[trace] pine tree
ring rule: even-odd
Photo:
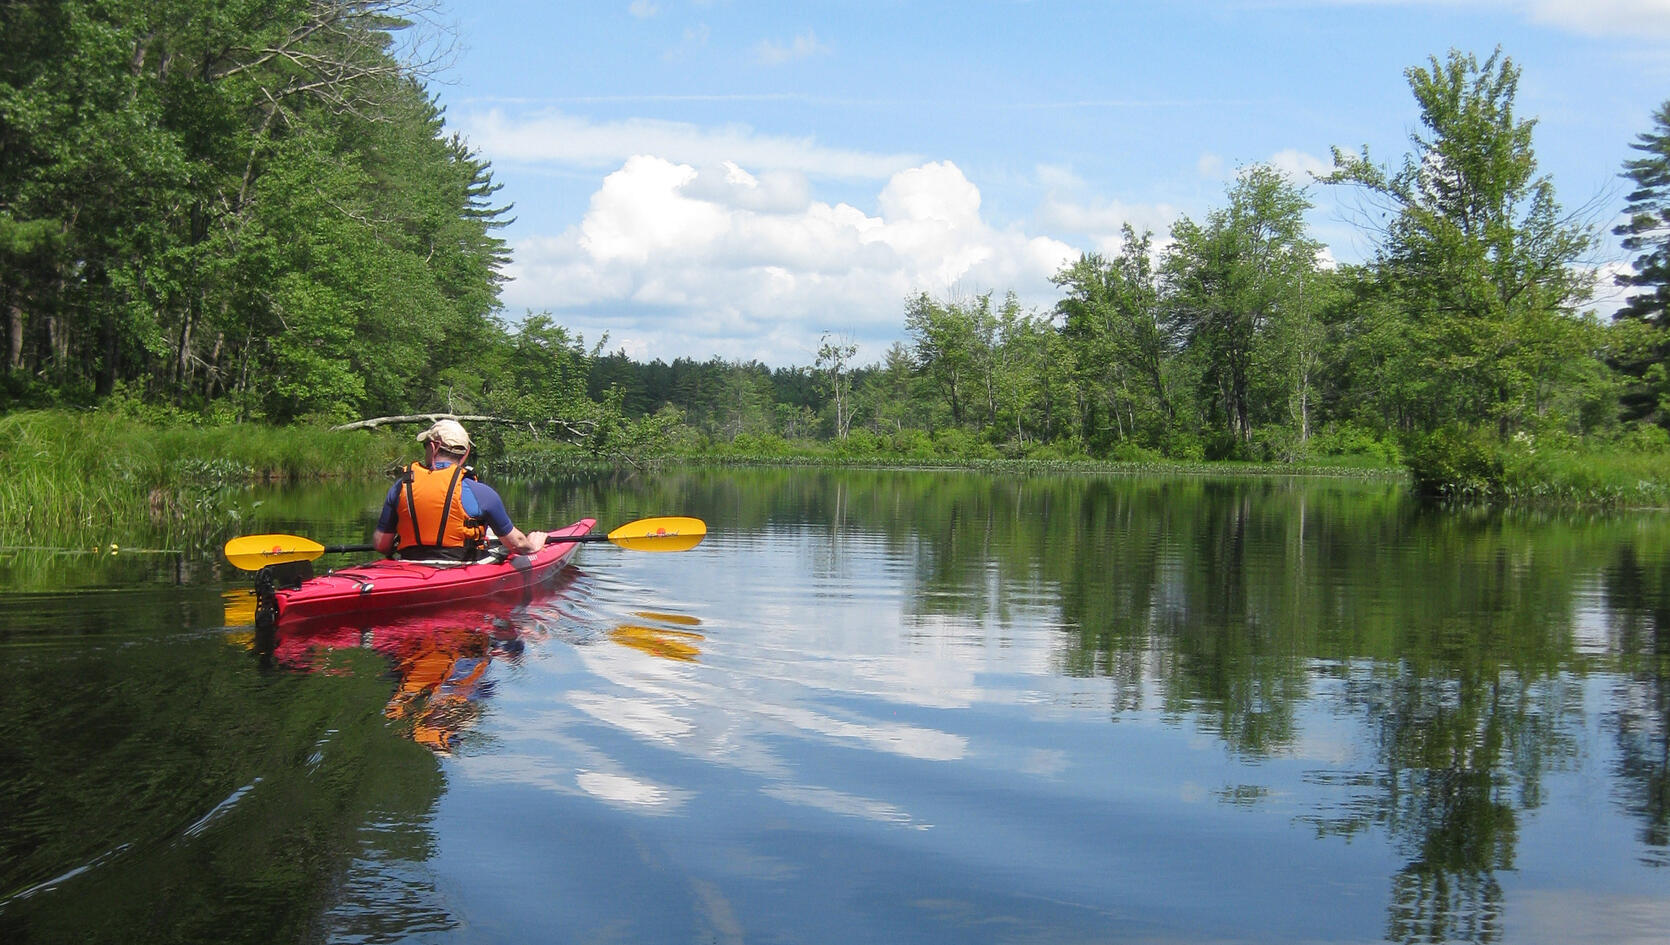
[[[1621,412],[1625,420],[1653,420],[1670,426],[1670,377],[1665,376],[1670,352],[1670,100],[1656,111],[1654,131],[1642,134],[1631,147],[1642,156],[1625,162],[1622,176],[1634,182],[1636,188],[1628,195],[1627,221],[1614,229],[1625,249],[1635,254],[1632,273],[1616,278],[1619,285],[1635,290],[1617,316],[1622,336],[1628,340],[1613,353],[1613,366],[1632,379],[1621,397]]]

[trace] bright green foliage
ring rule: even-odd
[[[939,301],[923,292],[909,302],[905,325],[914,341],[913,356],[917,369],[939,395],[918,417],[937,427],[947,421],[956,431],[970,430],[992,442],[1008,442],[1018,449],[1055,431],[1065,396],[1062,373],[1051,364],[1061,354],[1048,320],[1023,312],[1014,293],[1007,294],[1000,309],[994,310],[991,292],[968,300]]]
[[[189,405],[228,400],[249,417],[344,417],[409,405],[427,396],[428,376],[496,335],[492,320],[503,253],[487,167],[442,130],[441,116],[416,78],[421,64],[398,61],[390,52],[410,0],[193,0],[164,4],[124,0],[31,0],[0,8],[0,143],[0,297],[6,312],[6,367],[13,378],[43,377],[58,399],[78,400],[137,385],[152,397]]]
[[[827,396],[833,411],[834,430],[837,439],[846,439],[850,431],[854,406],[850,364],[858,349],[855,343],[833,341],[826,332],[821,339],[816,361],[814,365],[820,376],[820,385]]]
[[[973,307],[957,302],[941,303],[924,292],[909,301],[906,314],[906,328],[914,342],[914,355],[921,368],[937,387],[949,412],[951,425],[960,427],[964,422],[976,384],[976,346],[989,329],[978,322],[983,312],[989,318],[989,298],[985,305]]]
[[[1151,233],[1137,234],[1128,224],[1123,228],[1121,252],[1111,260],[1090,252],[1057,274],[1053,281],[1067,292],[1055,308],[1062,321],[1059,333],[1070,358],[1077,404],[1081,405],[1082,437],[1099,445],[1128,440],[1151,446],[1162,444],[1174,413],[1171,383],[1172,338],[1163,320],[1157,275],[1152,271]]]
[[[1593,325],[1578,318],[1576,308],[1588,298],[1591,280],[1576,263],[1593,242],[1591,232],[1564,219],[1548,177],[1538,177],[1531,142],[1534,120],[1520,120],[1512,110],[1520,72],[1500,51],[1481,64],[1473,56],[1456,52],[1407,73],[1424,129],[1411,135],[1413,150],[1394,174],[1372,163],[1366,153],[1354,157],[1334,152],[1339,169],[1328,181],[1357,184],[1388,205],[1393,215],[1375,264],[1375,292],[1386,300],[1369,317],[1392,320],[1369,329],[1382,337],[1380,382],[1391,395],[1394,423],[1408,431],[1429,431],[1451,423],[1487,426],[1503,439],[1518,431],[1580,424],[1587,390],[1602,380],[1594,365],[1598,342]]]
[[[858,388],[857,398],[861,405],[861,411],[871,417],[877,431],[898,435],[907,427],[916,427],[919,421],[916,405],[921,398],[917,390],[919,386],[912,355],[901,341],[891,344],[880,367],[867,373],[865,383]]]
[[[1665,364],[1670,360],[1670,101],[1663,103],[1654,116],[1654,128],[1631,145],[1641,156],[1625,162],[1623,175],[1636,187],[1628,196],[1628,221],[1615,228],[1614,233],[1623,237],[1623,248],[1637,254],[1633,262],[1634,273],[1618,277],[1618,284],[1638,290],[1629,299],[1617,317],[1643,325],[1648,330],[1635,333],[1613,362],[1632,381],[1620,398],[1625,420],[1651,420],[1670,429],[1670,381]]]
[[[1184,217],[1173,229],[1174,244],[1165,257],[1164,272],[1169,324],[1196,365],[1199,405],[1209,424],[1229,440],[1225,455],[1245,454],[1253,442],[1255,427],[1297,419],[1296,428],[1308,435],[1310,386],[1320,342],[1313,301],[1305,293],[1315,278],[1318,244],[1308,236],[1302,214],[1311,207],[1303,191],[1274,169],[1260,164],[1243,171],[1229,192],[1229,206],[1210,215],[1203,226]]]
[[[1023,312],[1017,298],[1010,292],[997,314],[995,332],[987,360],[986,384],[993,425],[991,436],[1008,440],[1021,447],[1048,439],[1053,431],[1053,414],[1058,403],[1065,400],[1064,377],[1053,368],[1060,353],[1057,334],[1048,320]]]
[[[1331,182],[1356,184],[1385,214],[1379,251],[1368,266],[1319,267],[1306,189],[1264,165],[1246,169],[1204,220],[1179,220],[1162,255],[1150,234],[1125,227],[1117,254],[1085,254],[1055,274],[1059,303],[1029,312],[1013,294],[908,298],[901,342],[878,365],[855,365],[856,345],[824,338],[812,366],[780,367],[716,358],[642,364],[584,343],[544,312],[500,322],[501,217],[490,167],[452,134],[423,86],[423,65],[394,54],[419,0],[21,0],[0,5],[0,105],[0,406],[95,403],[163,424],[197,418],[310,422],[444,410],[517,420],[481,430],[491,451],[548,459],[555,441],[578,437],[595,455],[619,458],[676,449],[732,456],[813,455],[839,462],[1097,458],[1129,463],[1226,458],[1364,466],[1410,460],[1433,491],[1531,495],[1541,474],[1572,483],[1562,495],[1634,496],[1622,483],[1639,469],[1655,484],[1664,446],[1618,416],[1670,422],[1665,305],[1670,203],[1670,102],[1624,169],[1636,186],[1623,236],[1636,258],[1635,299],[1611,327],[1579,314],[1590,285],[1579,261],[1593,234],[1565,220],[1531,150],[1532,123],[1513,113],[1519,70],[1499,53],[1482,63],[1458,52],[1406,72],[1421,116],[1412,151],[1395,171],[1340,153]],[[1555,462],[1559,453],[1604,457],[1592,469]]]

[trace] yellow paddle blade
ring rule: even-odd
[[[686,631],[622,624],[609,631],[610,638],[623,645],[657,657],[684,662],[695,662],[700,654],[699,643],[705,639],[701,634]]]
[[[706,525],[702,520],[686,517],[661,517],[638,520],[621,526],[610,532],[607,537],[610,542],[627,549],[650,552],[676,552],[688,550],[699,544],[706,535]]]
[[[255,593],[248,589],[225,591],[222,596],[224,605],[224,626],[229,627],[241,627],[252,626],[256,623],[257,601]]]
[[[267,565],[317,559],[324,553],[324,546],[308,539],[291,535],[271,534],[236,537],[228,541],[224,548],[225,557],[236,567],[244,570],[255,571]]]

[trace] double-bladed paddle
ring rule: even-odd
[[[551,542],[608,542],[629,550],[655,552],[681,552],[695,547],[706,535],[706,524],[699,519],[675,516],[640,519],[618,527],[609,533],[562,537],[551,535]],[[303,537],[280,534],[237,536],[226,543],[224,553],[229,562],[239,569],[254,571],[267,565],[314,560],[325,554],[376,551],[371,544],[335,545],[326,546]]]

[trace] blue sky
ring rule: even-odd
[[[742,0],[628,0],[557,4],[516,0],[444,0],[435,21],[455,33],[454,59],[432,82],[452,126],[489,161],[517,220],[504,231],[514,256],[503,298],[508,319],[544,309],[587,339],[641,359],[718,356],[777,365],[811,364],[823,334],[860,344],[860,361],[876,361],[904,332],[904,300],[922,290],[941,298],[1015,291],[1027,307],[1046,311],[1059,296],[1048,277],[1083,250],[1116,251],[1121,223],[1152,230],[1161,242],[1180,214],[1199,219],[1221,204],[1238,167],[1269,162],[1304,180],[1328,166],[1331,146],[1368,150],[1379,163],[1400,164],[1419,119],[1403,71],[1455,48],[1485,58],[1498,46],[1523,69],[1516,109],[1538,120],[1535,151],[1566,209],[1609,231],[1624,203],[1620,165],[1670,91],[1670,0],[1181,0],[1177,2],[746,2]],[[1312,226],[1335,260],[1362,261],[1374,242],[1352,222],[1352,193],[1312,184]],[[1609,274],[1626,258],[1609,236],[1591,262]],[[1615,292],[1604,286],[1599,309],[1616,306]]]

